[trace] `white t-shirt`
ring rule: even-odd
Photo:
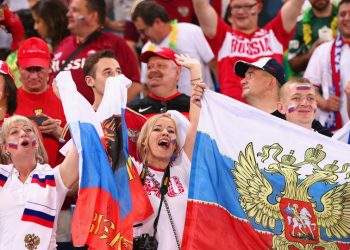
[[[211,88],[209,89],[214,89],[213,81],[210,73],[210,69],[208,63],[215,57],[208,43],[205,38],[201,28],[196,25],[188,23],[177,23],[178,30],[176,44],[175,53],[180,54],[189,55],[190,57],[198,59],[202,67],[201,66],[203,81]],[[185,94],[190,96],[191,84],[190,72],[186,67],[182,67],[180,78],[178,82],[178,91]],[[157,48],[164,47],[169,47],[170,34],[159,44],[154,44],[149,41],[144,45],[142,49],[142,53],[149,50],[150,46]],[[141,83],[145,84],[146,82],[147,63],[141,63]]]
[[[168,192],[165,197],[169,205],[170,212],[175,225],[176,230],[180,243],[180,247],[182,242],[185,220],[187,204],[190,172],[190,166],[191,164],[187,156],[182,150],[170,170],[170,183],[168,188]],[[148,169],[158,183],[155,183],[150,176],[146,176],[144,187],[153,207],[154,214],[146,220],[142,222],[142,226],[134,227],[134,236],[138,236],[144,233],[147,233],[152,236],[154,231],[153,226],[154,221],[159,209],[160,199],[159,185],[161,182],[164,174],[164,170],[157,169],[149,167]],[[166,208],[164,203],[163,203],[159,219],[157,230],[158,250],[166,250],[177,249],[177,246],[174,234]],[[139,173],[142,169],[142,164],[138,164],[135,164]]]
[[[2,189],[0,189],[0,238],[0,250],[18,250],[12,247],[13,239],[15,238],[16,232],[20,226],[21,218],[23,214],[28,193],[34,170],[32,172],[23,184],[18,178],[19,172],[13,167]],[[56,249],[56,239],[57,217],[62,205],[68,189],[64,185],[59,172],[59,167],[55,167],[53,171],[56,184],[57,200],[57,207],[55,221],[53,231],[51,237],[49,249]],[[43,165],[38,163],[35,170],[49,166],[47,165]]]
[[[331,64],[331,57],[330,53],[333,42],[334,41],[323,44],[316,48],[309,62],[305,72],[304,77],[308,78],[314,85],[319,87],[322,91],[322,95],[324,99],[328,99],[333,87]],[[341,92],[340,103],[340,112],[342,117],[343,125],[349,120],[347,112],[347,100],[345,95],[344,90],[346,84],[350,79],[350,49],[348,44],[345,44],[342,48],[341,54],[340,69],[340,88]],[[324,126],[330,114],[331,113],[320,109],[318,109],[317,118],[323,126]]]

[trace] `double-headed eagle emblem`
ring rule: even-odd
[[[273,235],[273,249],[288,249],[293,246],[299,249],[314,249],[320,247],[327,249],[339,249],[334,241],[350,237],[350,186],[348,182],[339,185],[339,176],[343,175],[345,179],[349,179],[350,173],[346,173],[350,164],[344,164],[340,171],[336,161],[320,168],[320,163],[325,159],[326,154],[322,149],[322,145],[318,145],[314,148],[310,148],[305,151],[303,162],[296,162],[293,149],[289,154],[280,156],[283,151],[282,147],[277,143],[265,146],[256,156],[261,157],[261,164],[271,157],[274,162],[263,169],[259,169],[252,143],[248,143],[244,152],[240,152],[238,159],[235,163],[235,167],[231,171],[234,177],[240,197],[239,201],[247,217],[265,228],[276,229],[277,221],[282,224],[281,233]],[[266,177],[267,173],[283,175],[285,182],[283,190],[274,199],[270,199],[274,192],[273,186]],[[309,190],[319,184],[329,187],[321,190],[320,199],[314,199]],[[310,174],[306,174],[305,178],[300,178],[300,172],[306,167],[311,168]],[[321,238],[321,230],[325,236],[336,240],[330,241]]]

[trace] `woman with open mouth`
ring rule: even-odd
[[[1,150],[11,163],[6,165],[0,164],[0,249],[56,249],[56,237],[57,217],[67,192],[78,179],[78,154],[74,145],[63,162],[60,165],[53,169],[47,164],[48,158],[38,131],[31,121],[27,118],[22,116],[15,115],[5,119],[0,132],[0,138]]]
[[[184,116],[177,112],[159,114],[152,117],[145,123],[140,133],[137,144],[139,158],[143,163],[134,162],[136,167],[139,171],[141,180],[152,204],[154,212],[149,218],[139,223],[134,225],[134,249],[180,249],[184,227],[188,193],[190,171],[192,155],[198,121],[199,116],[200,98],[206,85],[201,82],[201,74],[200,65],[198,61],[187,56],[180,55],[176,55],[177,63],[185,67],[190,69],[192,80],[192,88],[190,110],[190,123]]]

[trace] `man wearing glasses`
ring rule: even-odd
[[[284,50],[288,47],[288,42],[292,37],[294,28],[296,24],[298,15],[301,11],[304,0],[289,0],[282,6],[281,10],[276,17],[263,28],[258,28],[258,16],[262,9],[262,0],[230,0],[232,26],[230,27],[218,16],[208,0],[193,0],[194,8],[200,24],[216,57],[218,64],[218,71],[220,88],[222,93],[238,100],[243,101],[242,94],[242,88],[240,82],[240,78],[231,71],[236,61],[241,60],[249,62],[255,61],[262,57],[271,57],[282,63]]]

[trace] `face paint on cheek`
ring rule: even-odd
[[[18,143],[14,142],[8,142],[8,146],[9,148],[17,150],[18,148]]]
[[[296,110],[296,106],[294,105],[289,105],[287,109],[288,109],[288,113],[291,113],[295,111]]]
[[[311,86],[309,85],[298,85],[297,87],[296,85],[296,90],[310,90],[311,88]]]
[[[176,143],[176,141],[177,137],[175,135],[174,137],[170,139],[171,143]]]
[[[37,140],[35,139],[33,139],[31,143],[32,144],[32,148],[33,147],[37,146]]]

